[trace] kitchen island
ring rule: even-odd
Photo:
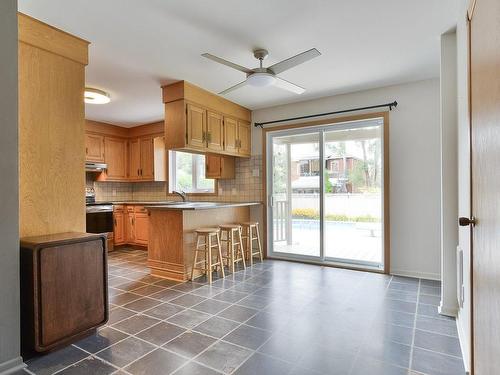
[[[152,275],[179,281],[186,281],[190,277],[196,239],[195,229],[203,227],[215,227],[219,225],[249,221],[250,217],[250,207],[262,204],[258,202],[242,202],[230,203],[208,202],[180,202],[161,205],[145,206],[149,214],[149,229],[148,262]]]

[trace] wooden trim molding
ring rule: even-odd
[[[473,16],[477,0],[470,0],[467,12],[467,17],[468,21],[471,21]]]
[[[383,271],[375,270],[368,268],[363,268],[364,271],[389,274],[390,272],[390,176],[389,153],[389,111],[376,112],[357,115],[338,117],[307,122],[271,127],[262,129],[262,186],[264,199],[263,212],[263,224],[262,229],[264,241],[264,254],[267,259],[267,207],[268,203],[267,186],[267,150],[266,146],[267,138],[267,133],[276,131],[294,129],[316,126],[332,125],[376,118],[383,118],[384,122],[383,142],[384,150],[383,160],[384,164],[384,186],[383,190],[384,228],[384,267]],[[340,268],[355,269],[361,269],[353,266],[322,263],[322,265]]]
[[[89,42],[85,40],[72,35],[29,16],[22,13],[18,13],[18,37],[19,41],[69,59],[84,65],[88,65],[88,48]]]
[[[91,133],[107,136],[117,137],[122,138],[136,138],[146,136],[156,135],[164,133],[164,121],[156,122],[148,124],[140,125],[134,127],[128,128],[122,127],[115,125],[105,123],[86,119],[85,122],[85,131]]]

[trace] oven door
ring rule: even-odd
[[[108,233],[113,232],[113,213],[112,209],[110,210],[87,210],[86,217],[86,233]]]

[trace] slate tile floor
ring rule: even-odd
[[[279,374],[386,375],[398,374],[459,375],[464,374],[455,321],[437,314],[440,290],[438,282],[277,261],[267,261],[217,280],[210,286],[200,279],[195,282],[177,283],[150,276],[146,264],[147,253],[139,250],[123,249],[109,254],[109,290],[111,309],[109,323],[95,334],[59,351],[28,361],[26,372],[34,374],[151,374],[200,375],[221,374],[254,375]]]

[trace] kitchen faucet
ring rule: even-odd
[[[175,190],[172,192],[180,196],[181,197],[183,202],[186,202],[187,198],[187,194],[183,191],[181,190],[180,192]]]

